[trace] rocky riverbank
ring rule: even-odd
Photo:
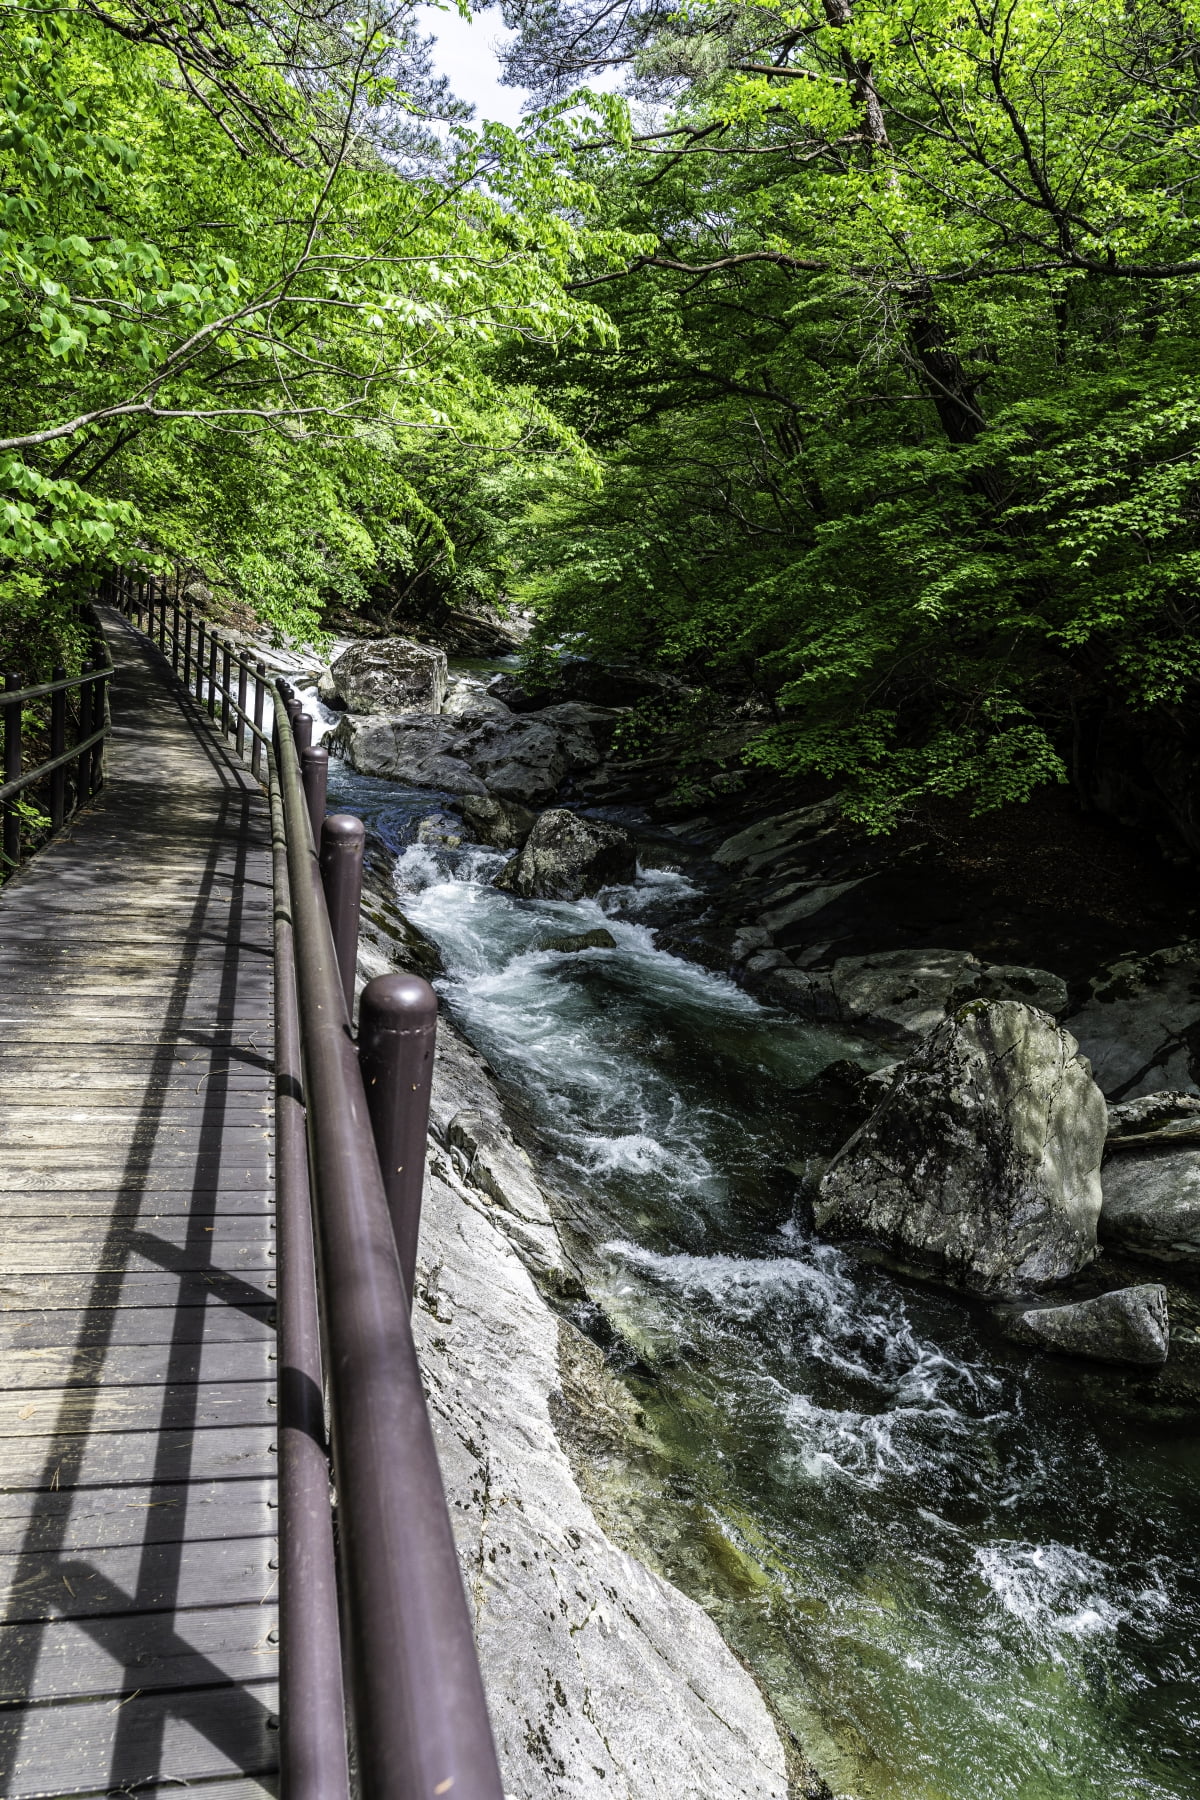
[[[1107,822],[1074,817],[1057,797],[1025,811],[1027,862],[1023,873],[1006,816],[870,841],[843,818],[835,797],[767,789],[732,797],[715,790],[698,813],[664,800],[659,776],[613,803],[624,712],[585,698],[517,712],[498,691],[431,667],[428,689],[380,714],[338,713],[332,741],[354,767],[440,796],[418,832],[426,844],[490,843],[510,854],[496,885],[518,895],[574,899],[641,867],[685,869],[698,897],[686,922],[663,911],[659,940],[797,1015],[868,1037],[893,1063],[869,1077],[854,1063],[828,1067],[796,1101],[807,1153],[791,1172],[795,1213],[865,1258],[984,1297],[997,1334],[1039,1352],[1128,1368],[1111,1402],[1132,1417],[1191,1416],[1200,1395],[1200,1121],[1200,956],[1178,874]],[[447,1034],[437,1105],[422,1323],[468,1567],[488,1561],[480,1631],[505,1719],[498,1727],[516,1792],[575,1792],[595,1713],[590,1656],[603,1661],[603,1638],[558,1629],[549,1600],[579,1559],[577,1595],[617,1594],[637,1626],[608,1696],[625,1727],[595,1792],[659,1793],[643,1760],[656,1717],[675,1716],[674,1690],[722,1696],[715,1735],[688,1721],[665,1757],[662,1792],[823,1792],[712,1625],[675,1628],[676,1608],[695,1609],[669,1583],[647,1573],[603,1472],[648,1430],[628,1387],[566,1316],[582,1295],[569,1215],[512,1133],[539,1151],[518,1113],[505,1120],[496,1083],[470,1050]],[[402,917],[382,858],[366,910],[365,969],[396,958],[435,973],[437,952]],[[575,1657],[554,1714],[516,1674],[508,1622],[520,1617],[533,1592],[544,1669]],[[478,1344],[497,1362],[522,1441],[537,1446],[534,1485],[484,1384]],[[488,1541],[493,1466],[502,1473],[503,1519],[523,1519],[514,1559]],[[612,947],[611,933],[593,930],[541,943],[557,952]],[[654,1668],[661,1686],[643,1715],[620,1697]],[[689,1646],[685,1666],[662,1655],[663,1633]],[[460,1294],[440,1320],[444,1279]],[[525,1558],[511,1590],[497,1572]],[[587,1516],[565,1539],[554,1520]],[[437,1329],[462,1314],[462,1338]]]

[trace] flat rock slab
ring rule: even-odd
[[[1047,1350],[1135,1366],[1158,1366],[1166,1361],[1169,1349],[1169,1327],[1166,1289],[1157,1283],[1111,1291],[1082,1302],[1026,1310],[1009,1317],[1005,1333],[1015,1340]]]

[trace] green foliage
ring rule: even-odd
[[[604,198],[606,222],[658,240],[620,282],[597,265],[595,285],[620,332],[620,348],[508,356],[602,457],[602,489],[564,467],[530,518],[519,591],[539,608],[541,642],[656,661],[757,708],[763,724],[748,759],[788,772],[816,771],[844,783],[852,812],[881,829],[927,794],[969,793],[985,809],[1061,778],[1080,717],[1191,702],[1200,674],[1196,376],[1200,117],[1192,77],[1197,11],[1152,0],[1025,0],[964,10],[937,0],[828,0],[809,6],[692,4],[671,16],[644,11],[637,65],[644,82],[674,83],[675,113],[631,150],[609,147],[585,124],[580,157]]]
[[[165,13],[146,31],[140,6],[0,2],[0,158],[5,190],[0,234],[0,569],[37,571],[49,582],[113,562],[190,566],[280,631],[310,634],[328,597],[359,604],[375,577],[415,559],[412,517],[449,540],[422,482],[432,443],[454,444],[461,486],[500,455],[580,455],[580,446],[534,393],[496,382],[487,366],[497,347],[516,338],[544,346],[612,337],[606,313],[562,286],[579,260],[623,258],[636,246],[627,233],[589,230],[590,190],[563,168],[550,123],[545,144],[453,123],[444,141],[407,130],[425,109],[400,82],[414,32],[408,3],[337,25],[327,10],[277,5],[255,13]]]

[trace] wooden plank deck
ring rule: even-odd
[[[207,720],[172,688],[158,655],[114,613],[103,618],[115,665],[106,790],[68,830],[0,891],[0,1591],[0,1793],[8,1799],[195,1791],[212,1800],[257,1800],[276,1791],[276,1686],[271,852],[267,802]]]

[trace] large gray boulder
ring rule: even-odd
[[[574,901],[599,891],[605,885],[632,881],[636,873],[636,854],[631,840],[621,831],[600,822],[583,818],[562,808],[542,813],[521,850],[497,876],[493,885],[524,898],[539,897]]]
[[[457,794],[487,794],[532,810],[550,803],[567,777],[600,762],[617,717],[598,708],[572,704],[549,708],[537,715],[521,716],[505,713],[434,714],[429,712],[344,714],[328,742],[358,772]]]
[[[418,714],[402,717],[344,714],[327,740],[329,748],[358,772],[421,788],[432,788],[452,794],[485,794],[485,784],[462,757],[463,738],[458,722],[446,718]]]
[[[1113,1248],[1148,1259],[1177,1264],[1200,1264],[1200,1149],[1125,1151],[1109,1157],[1102,1172],[1103,1200],[1099,1230],[1102,1241]]]
[[[1113,963],[1093,980],[1090,999],[1066,1021],[1092,1063],[1099,1085],[1110,1098],[1123,1100],[1167,1089],[1200,1094],[1200,989],[1200,942],[1189,940],[1145,956],[1128,956]]]
[[[1160,1365],[1166,1361],[1169,1349],[1169,1326],[1166,1290],[1160,1284],[1149,1284],[1112,1291],[1082,1302],[1050,1307],[1027,1309],[1013,1315],[1005,1324],[1006,1335],[1019,1342],[1050,1350],[1135,1366]]]
[[[940,1023],[897,1071],[882,1103],[835,1157],[820,1183],[815,1206],[815,1225],[828,1237],[874,1243],[903,1263],[934,1271],[951,1284],[979,1292],[1016,1292],[1066,1278],[1094,1260],[1101,1198],[1100,1167],[1107,1125],[1105,1102],[1072,1038],[1049,1017],[1017,1001],[975,1002]]]
[[[461,754],[492,795],[536,809],[551,801],[566,778],[600,763],[615,728],[618,716],[605,709],[579,704],[551,706],[536,714],[463,718],[465,728]]]
[[[347,708],[353,713],[401,715],[412,713],[438,714],[447,692],[447,656],[443,650],[402,637],[358,641],[352,644],[332,661],[329,672],[330,683]]]
[[[838,959],[828,971],[780,967],[778,961],[761,966],[771,973],[770,997],[808,1015],[875,1031],[900,1042],[919,1041],[944,1020],[947,1014],[972,999],[1019,1000],[1049,1014],[1064,1011],[1069,1000],[1065,982],[1048,971],[1018,966],[984,964],[966,950],[931,949],[890,951]]]

